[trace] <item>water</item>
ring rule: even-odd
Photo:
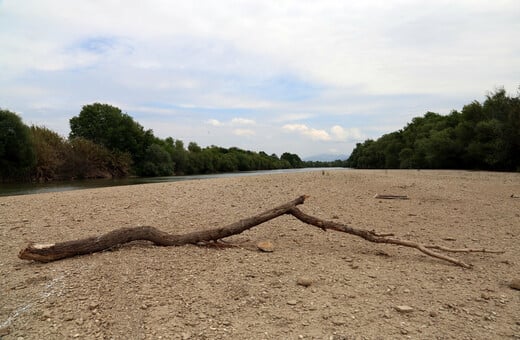
[[[105,187],[127,185],[155,183],[183,181],[188,180],[199,180],[215,178],[241,177],[245,176],[262,175],[285,173],[307,172],[314,171],[344,170],[346,168],[304,168],[300,169],[292,169],[270,170],[240,172],[216,174],[204,175],[176,176],[160,177],[147,177],[116,179],[105,179],[83,180],[45,183],[10,183],[4,184],[0,183],[0,196],[24,195],[41,193],[56,192]]]

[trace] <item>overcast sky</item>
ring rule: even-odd
[[[502,86],[512,95],[516,95],[520,84],[520,0],[411,1],[326,1],[243,1],[31,0],[0,0],[0,107],[19,113],[26,124],[43,125],[65,136],[69,134],[69,119],[79,114],[83,105],[99,102],[117,106],[158,136],[197,142],[200,146],[215,145],[281,154],[286,151],[305,157],[322,153],[349,154],[357,143],[402,128],[414,117],[430,111],[446,114],[474,100],[482,101],[490,91]]]

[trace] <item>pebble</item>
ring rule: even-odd
[[[265,252],[273,252],[274,250],[274,246],[272,242],[268,240],[264,241],[261,241],[257,243],[257,248],[262,251]]]
[[[413,307],[412,307],[405,305],[398,305],[400,306],[395,306],[395,308],[398,312],[403,313],[410,313],[414,311]]]
[[[336,318],[332,318],[331,321],[334,325],[339,326],[345,325],[347,323],[345,319],[338,317],[334,317]]]
[[[429,317],[437,317],[438,315],[439,314],[435,311],[430,311],[429,315],[431,316]]]
[[[513,289],[520,290],[520,279],[514,279],[509,283],[509,287]]]
[[[491,296],[490,295],[486,293],[482,293],[481,296],[482,299],[486,300],[490,300]]]
[[[312,285],[313,281],[311,278],[307,277],[299,277],[297,280],[297,284],[301,286],[308,287]]]
[[[296,305],[297,304],[297,300],[288,300],[287,303],[289,305]]]

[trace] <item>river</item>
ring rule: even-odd
[[[343,170],[347,168],[301,168],[299,169],[291,169],[269,170],[254,171],[199,175],[179,176],[157,177],[142,177],[118,179],[96,179],[68,181],[61,181],[46,183],[0,183],[0,196],[26,195],[31,194],[68,191],[75,190],[116,186],[168,182],[172,182],[190,180],[201,180],[215,178],[222,178],[246,176],[262,175],[316,171]]]

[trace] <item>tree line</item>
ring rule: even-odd
[[[422,117],[416,117],[402,129],[382,136],[376,140],[368,139],[362,143],[358,143],[345,164],[354,168],[400,168],[405,169],[412,168],[445,169],[472,169],[506,171],[520,171],[520,93],[515,97],[508,96],[504,89],[500,89],[488,95],[483,103],[476,101],[464,106],[460,112],[454,110],[448,115],[442,115],[432,112],[428,112]]]
[[[130,116],[118,108],[108,104],[95,103],[84,106],[79,114],[70,119],[70,133],[67,139],[44,127],[25,125],[16,113],[0,109],[0,181],[45,181],[78,179],[126,177],[130,175],[143,176],[163,176],[191,174],[206,174],[210,173],[312,167],[343,166],[345,161],[327,162],[303,162],[298,155],[286,152],[279,157],[275,154],[269,155],[263,151],[255,152],[233,147],[227,148],[212,146],[202,148],[196,142],[190,142],[186,148],[182,140],[176,140],[170,137],[163,139],[156,137],[151,130],[146,130]]]

